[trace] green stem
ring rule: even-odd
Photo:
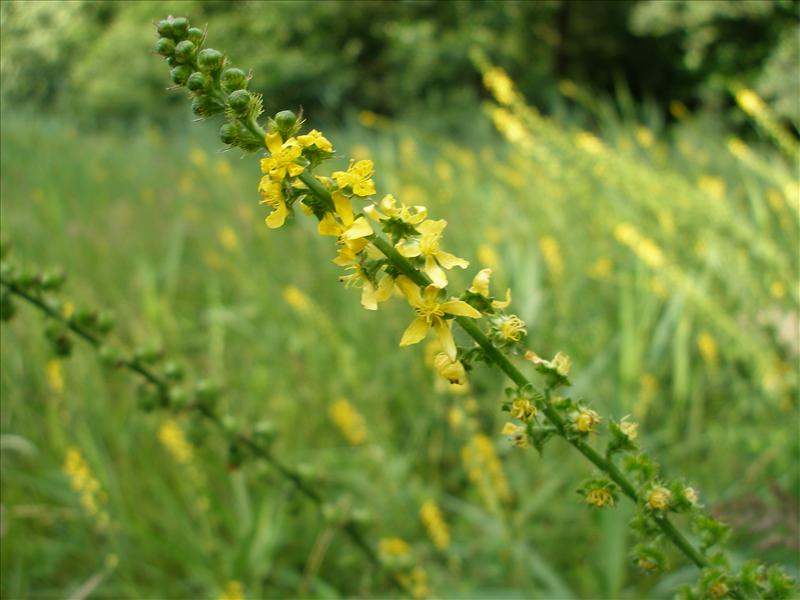
[[[569,435],[566,422],[557,409],[547,402],[542,410],[547,418],[556,428],[559,434],[598,468],[606,473],[634,503],[639,504],[640,500],[635,487],[614,463],[597,452],[582,439]],[[489,360],[493,362],[519,387],[533,386],[528,379],[490,340],[472,318],[458,316],[454,319],[461,327],[481,348]],[[386,257],[396,269],[408,277],[419,286],[424,287],[431,283],[430,279],[397,251],[387,240],[376,235],[370,240]],[[708,561],[673,524],[666,515],[657,516],[653,516],[654,521],[662,531],[684,555],[699,568],[708,567]],[[317,197],[324,201],[330,201],[330,194],[307,170],[300,177]]]

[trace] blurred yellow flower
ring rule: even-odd
[[[242,584],[238,581],[232,580],[226,583],[224,588],[217,600],[245,600],[245,598]]]
[[[218,239],[221,245],[228,250],[232,251],[237,249],[239,245],[239,240],[234,230],[229,226],[223,226],[218,231]]]
[[[352,446],[360,445],[366,442],[368,435],[368,431],[367,426],[363,418],[352,404],[343,398],[339,398],[329,406],[329,416],[345,438]]]
[[[205,152],[200,148],[195,147],[190,151],[189,158],[190,162],[195,166],[199,168],[205,167],[208,162],[208,158]]]
[[[671,502],[672,492],[663,486],[656,486],[650,490],[647,496],[647,504],[652,509],[662,511],[668,509]]]
[[[492,67],[484,73],[483,80],[485,86],[494,96],[499,103],[507,106],[515,102],[518,98],[513,83],[507,74],[500,67]]]
[[[53,358],[47,361],[46,367],[47,381],[49,387],[54,393],[59,394],[63,392],[64,387],[64,383],[62,371],[62,365],[60,360],[56,358]]]
[[[182,465],[187,465],[192,462],[193,454],[193,450],[183,431],[173,419],[167,419],[162,424],[158,432],[158,436],[159,440],[176,462]]]
[[[63,469],[70,479],[70,483],[72,490],[79,494],[81,505],[86,513],[97,520],[97,525],[104,529],[108,522],[108,515],[100,506],[106,502],[106,495],[102,488],[100,483],[92,472],[88,464],[76,447],[70,447],[67,451]]]
[[[541,250],[547,266],[553,278],[558,281],[563,277],[564,270],[564,266],[558,241],[552,235],[545,235],[540,239],[539,244]]]
[[[449,528],[437,504],[433,500],[428,500],[423,503],[420,510],[420,517],[434,544],[439,550],[444,550],[450,545],[450,535]]]
[[[597,412],[591,409],[583,408],[573,418],[575,428],[578,432],[585,433],[590,433],[601,420],[601,418]]]
[[[514,446],[522,448],[528,447],[529,443],[529,439],[525,425],[517,425],[510,422],[506,422],[500,434],[509,436]]]
[[[499,259],[497,253],[491,245],[483,243],[478,246],[477,252],[478,262],[482,265],[493,269],[498,267]]]
[[[718,354],[717,345],[712,335],[706,331],[702,331],[698,336],[697,341],[697,345],[701,355],[706,363],[711,366],[715,366],[718,361]]]
[[[403,539],[396,537],[389,538],[383,538],[379,540],[379,554],[392,558],[402,558],[408,556],[410,553],[410,546]]]
[[[648,128],[643,126],[638,126],[635,131],[635,136],[638,143],[643,147],[648,148],[652,146],[654,142],[654,137],[652,132]]]
[[[306,294],[305,294],[297,287],[290,285],[283,289],[283,297],[287,304],[299,312],[304,313],[309,311],[311,307],[311,301]]]

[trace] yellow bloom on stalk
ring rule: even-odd
[[[333,153],[333,147],[331,143],[322,133],[315,129],[313,129],[306,134],[297,136],[297,142],[304,148],[314,145],[320,150]]]
[[[638,423],[629,421],[627,416],[620,421],[619,426],[620,431],[631,441],[635,440],[638,436]]]
[[[600,508],[607,506],[614,506],[614,499],[612,494],[605,488],[594,488],[588,492],[585,499],[588,504],[595,507]]]
[[[428,500],[422,504],[420,511],[420,517],[434,544],[439,550],[444,550],[450,545],[450,534],[448,526],[437,504],[433,500]]]
[[[80,495],[80,502],[85,512],[90,516],[96,518],[99,526],[104,527],[108,524],[109,516],[100,506],[106,502],[106,495],[102,488],[100,483],[93,473],[84,458],[76,447],[70,447],[66,455],[63,470],[69,477],[72,490]]]
[[[537,409],[527,398],[517,398],[512,403],[510,412],[511,416],[524,422],[529,422],[536,415]]]
[[[331,235],[336,236],[346,242],[351,242],[357,240],[363,240],[358,244],[362,249],[366,244],[365,238],[375,233],[369,223],[362,215],[355,219],[350,200],[342,192],[336,191],[332,195],[336,215],[338,215],[339,220],[330,212],[326,213],[318,225],[318,232],[322,235]]]
[[[390,219],[398,219],[403,222],[412,225],[416,225],[424,221],[427,216],[427,209],[425,206],[417,205],[410,207],[401,202],[399,206],[396,200],[391,194],[387,194],[378,204],[373,204],[364,208],[364,212],[367,216],[376,221],[380,221]]]
[[[438,297],[441,289],[431,283],[421,294],[419,287],[405,276],[399,276],[396,281],[409,303],[414,309],[418,316],[405,331],[400,342],[400,346],[406,346],[418,343],[426,337],[430,329],[434,329],[444,351],[451,360],[456,360],[456,347],[449,322],[443,318],[445,314],[475,318],[481,318],[481,313],[465,302],[458,300],[450,300],[443,302],[439,302]]]
[[[395,246],[402,256],[409,258],[421,256],[426,260],[423,270],[437,287],[442,288],[447,287],[447,278],[443,269],[450,269],[454,267],[466,268],[470,262],[457,257],[440,249],[439,245],[443,235],[443,231],[447,225],[447,221],[443,220],[425,221],[417,227],[420,235],[400,242]]]
[[[507,342],[518,342],[523,336],[527,335],[527,330],[524,322],[516,315],[501,316],[497,326],[501,338]]]
[[[262,198],[259,204],[266,204],[274,210],[266,217],[265,222],[269,228],[274,229],[281,227],[283,225],[288,214],[288,209],[283,191],[281,182],[272,179],[268,176],[263,176],[259,184],[258,190]]]
[[[191,463],[193,456],[193,449],[182,430],[173,419],[167,419],[161,426],[158,433],[159,440],[162,444],[170,453],[177,463],[184,465]]]
[[[283,142],[280,134],[276,132],[266,135],[265,140],[267,147],[271,154],[270,156],[261,159],[261,171],[272,179],[279,182],[283,180],[287,174],[291,177],[295,177],[304,171],[304,167],[294,162],[302,155],[302,148],[295,138],[290,138]]]
[[[528,447],[529,443],[529,440],[526,427],[509,422],[507,422],[504,426],[501,432],[503,435],[510,436],[514,446],[522,448]]]
[[[332,177],[340,188],[350,187],[354,195],[363,197],[372,195],[376,193],[375,185],[372,179],[374,172],[373,162],[370,160],[360,160],[356,162],[352,160],[347,171],[337,171],[332,173]]]
[[[492,271],[490,268],[484,268],[476,274],[468,291],[474,293],[480,294],[486,298],[490,297],[489,285]],[[511,302],[511,290],[507,288],[504,301],[496,300],[492,301],[491,306],[495,309],[505,309]]]
[[[510,105],[518,98],[513,83],[505,71],[498,67],[493,67],[486,71],[483,77],[483,81],[486,88],[490,90],[499,103],[505,105]]]
[[[647,497],[647,503],[650,508],[654,510],[658,510],[662,511],[668,509],[671,502],[672,492],[663,486],[657,486],[652,488]]]
[[[582,408],[577,414],[574,419],[575,429],[582,433],[588,433],[592,431],[595,426],[601,421],[601,418],[596,411],[586,408]]]
[[[434,359],[434,367],[439,375],[452,384],[463,385],[466,381],[466,375],[464,367],[460,361],[452,359],[444,352],[439,352]]]

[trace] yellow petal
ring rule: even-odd
[[[280,227],[284,224],[288,211],[285,204],[282,201],[275,210],[271,214],[266,217],[265,222],[270,229],[276,229]]]
[[[294,163],[290,163],[287,167],[289,175],[293,177],[299,175],[304,171],[304,167],[300,165]]]
[[[379,302],[383,302],[389,299],[393,293],[394,287],[394,283],[393,278],[387,275],[381,279],[378,285],[376,292],[376,300]]]
[[[481,318],[481,313],[466,302],[458,300],[451,300],[440,304],[440,309],[449,314],[474,318]]]
[[[375,204],[367,206],[362,210],[368,217],[375,221],[379,221],[388,217],[380,211]]]
[[[418,343],[425,338],[430,327],[425,319],[418,317],[411,323],[405,331],[400,342],[399,346],[406,346]]]
[[[340,236],[344,229],[341,224],[337,222],[331,213],[326,213],[320,221],[318,225],[318,231],[320,235]]]
[[[368,196],[372,195],[376,193],[376,189],[372,179],[367,180],[358,182],[354,185],[352,189],[354,194],[361,197]]]
[[[365,281],[362,288],[361,305],[368,310],[377,310],[378,306],[377,305],[376,291],[373,285],[369,281]]]
[[[502,435],[515,435],[517,431],[517,426],[510,422],[506,422],[501,432]]]
[[[485,268],[478,272],[473,279],[472,284],[468,291],[488,297],[489,295],[489,285],[491,274],[491,268]]]
[[[343,239],[348,240],[353,240],[370,236],[374,233],[368,221],[362,216],[357,218],[342,236]]]
[[[434,317],[433,326],[443,350],[451,360],[456,360],[457,350],[453,336],[450,327],[450,323],[440,318]]]
[[[354,218],[352,205],[348,197],[339,191],[334,191],[332,195],[335,210],[341,219],[343,224],[348,227],[353,223]]]
[[[437,261],[443,268],[448,269],[455,267],[465,268],[469,266],[469,262],[452,254],[438,249],[434,254]]]
[[[420,306],[423,304],[422,298],[419,287],[406,276],[404,275],[399,275],[395,280],[402,293],[403,293],[411,306],[415,307]]]
[[[415,212],[406,219],[409,224],[414,225],[418,224],[425,220],[427,217],[428,212],[426,207],[421,205],[417,205],[413,207]]]
[[[281,135],[277,132],[265,135],[265,141],[266,145],[270,152],[274,154],[280,150],[282,145],[282,140]]]
[[[448,281],[445,272],[438,264],[432,255],[427,256],[423,270],[428,276],[436,287],[440,288],[446,288]]]
[[[505,300],[503,301],[496,300],[491,303],[493,308],[503,309],[510,305],[512,300],[511,293],[511,289],[506,290]]]
[[[436,235],[441,234],[444,229],[447,225],[447,221],[443,219],[440,220],[432,221],[431,220],[423,222],[416,228],[424,235]]]
[[[420,251],[419,242],[414,240],[405,240],[400,242],[395,246],[398,252],[403,256],[407,258],[415,257],[420,255]]]

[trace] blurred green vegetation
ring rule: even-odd
[[[684,475],[713,513],[734,525],[734,556],[776,561],[797,577],[800,442],[798,438],[798,257],[800,202],[796,157],[780,153],[771,133],[732,104],[730,91],[743,84],[760,90],[784,125],[797,118],[784,63],[795,64],[796,3],[605,3],[594,12],[578,3],[2,3],[3,124],[0,142],[0,230],[21,262],[64,266],[73,303],[114,309],[120,341],[132,346],[157,341],[199,373],[224,383],[224,409],[245,422],[269,417],[278,427],[278,455],[316,471],[318,491],[372,511],[371,541],[401,536],[427,571],[434,598],[665,598],[696,573],[675,554],[676,571],[647,577],[629,563],[628,506],[591,513],[573,491],[591,468],[562,443],[549,446],[544,457],[510,448],[501,437],[503,380],[487,369],[475,373],[468,393],[443,389],[425,363],[425,348],[396,348],[410,313],[398,299],[372,314],[358,307],[358,292],[340,287],[331,239],[320,239],[311,220],[299,218],[277,232],[264,228],[257,159],[223,151],[210,124],[189,125],[189,108],[179,94],[165,94],[166,68],[150,53],[152,21],[172,11],[212,24],[211,43],[255,71],[254,88],[264,92],[268,113],[301,103],[311,126],[335,121],[325,132],[343,156],[374,159],[378,189],[449,220],[447,249],[472,261],[469,272],[450,275],[457,289],[481,266],[494,268],[493,289],[514,289],[514,308],[528,324],[531,348],[544,357],[564,350],[574,359],[575,389],[603,414],[639,420],[642,442],[671,476]],[[192,458],[182,461],[164,433],[165,416],[136,409],[135,383],[124,373],[107,373],[87,347],[68,360],[54,362],[35,311],[21,305],[18,318],[2,327],[0,441],[2,456],[0,594],[4,598],[216,598],[235,580],[250,598],[389,596],[349,542],[264,464],[228,471],[222,441],[197,435],[190,420],[174,421],[192,442]],[[480,110],[480,77],[466,56],[473,43],[509,69],[532,101],[546,108],[525,124],[529,146],[510,145],[492,128],[493,110]],[[98,485],[105,525],[86,511],[64,468],[69,449],[77,447]],[[367,440],[353,446],[331,417],[329,408],[344,397],[365,420]],[[450,545],[437,549],[418,515],[427,500],[438,503],[450,528]],[[502,475],[468,461],[466,448],[497,454]],[[738,55],[730,41],[746,30],[750,41]],[[440,114],[454,135],[444,135],[430,124]],[[113,119],[127,124],[126,134],[101,127]],[[562,39],[557,25],[567,12],[570,35]]]
[[[466,50],[474,45],[510,72],[530,101],[546,107],[557,98],[556,83],[565,78],[607,94],[622,86],[631,90],[637,99],[654,98],[665,115],[671,99],[693,107],[703,104],[730,108],[730,87],[751,86],[776,108],[780,117],[799,124],[796,78],[787,75],[796,69],[800,30],[797,0],[759,0],[596,2],[347,2],[214,2],[194,0],[150,2],[3,2],[0,8],[4,33],[0,48],[3,101],[25,106],[69,110],[86,122],[106,124],[111,120],[163,117],[179,103],[164,101],[164,76],[149,54],[153,38],[151,23],[169,13],[191,15],[195,23],[213,22],[212,44],[254,69],[253,89],[262,92],[270,105],[304,107],[322,122],[338,121],[347,110],[364,109],[396,117],[402,114],[456,129],[483,94]]]

